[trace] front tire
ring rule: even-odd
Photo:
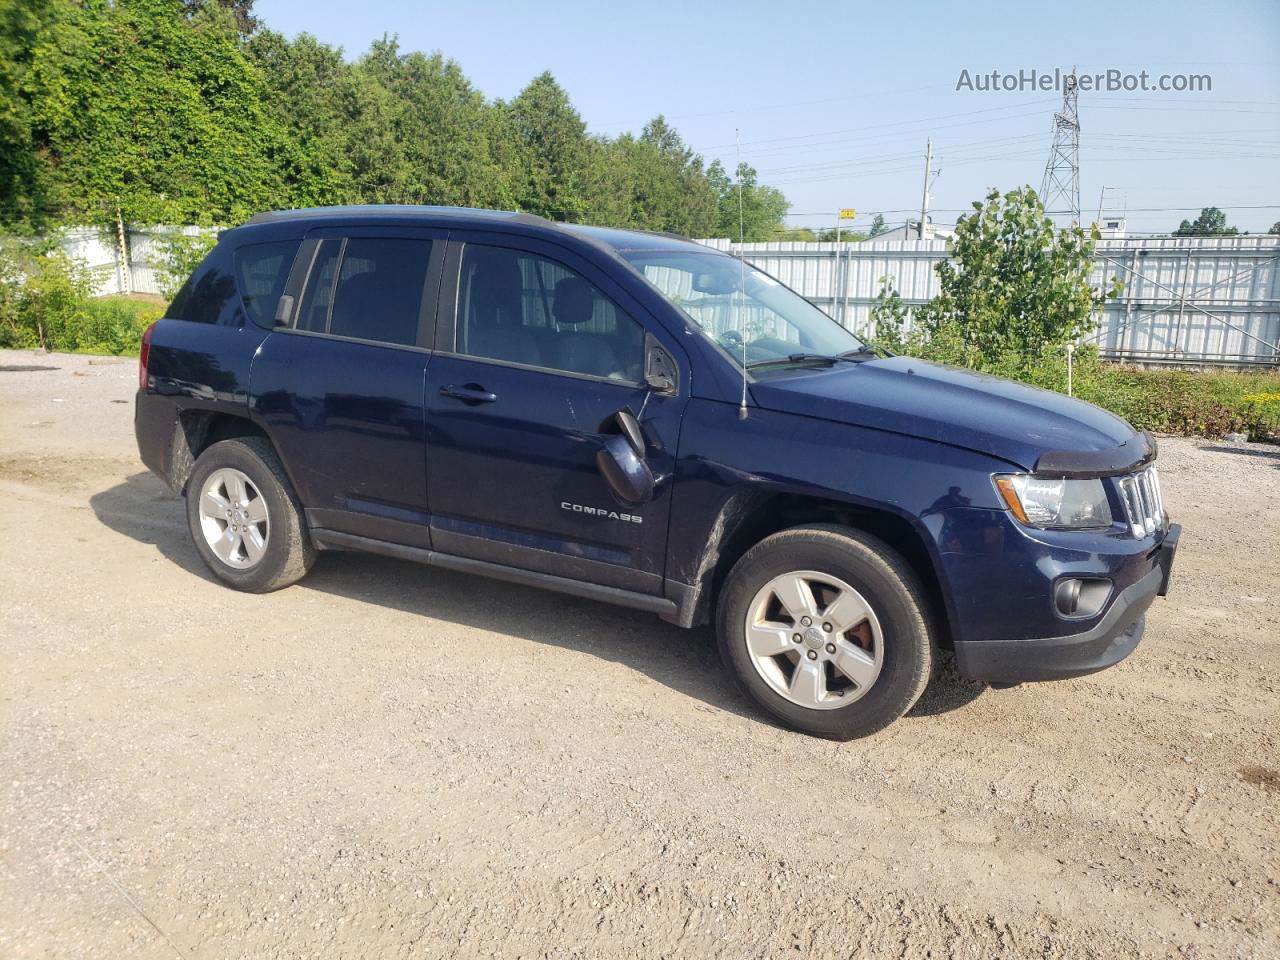
[[[197,459],[186,488],[188,524],[196,549],[212,573],[222,582],[238,590],[261,593],[279,589],[300,580],[314,563],[315,551],[307,533],[303,513],[282,466],[269,442],[259,437],[246,437],[213,443]]]
[[[907,562],[884,542],[854,529],[830,525],[814,525],[782,531],[763,540],[746,553],[733,568],[718,599],[717,634],[721,656],[746,695],[788,727],[831,739],[846,740],[875,733],[903,715],[923,693],[933,668],[932,632],[924,590]]]

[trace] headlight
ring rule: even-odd
[[[1003,500],[1019,521],[1030,526],[1054,528],[1098,528],[1110,525],[1112,516],[1104,487],[1100,479],[1069,479],[1041,477],[1029,474],[1005,474],[992,477]]]

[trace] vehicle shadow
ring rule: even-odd
[[[624,665],[709,706],[760,723],[773,724],[742,697],[719,662],[712,628],[681,629],[643,612],[406,561],[355,552],[322,552],[312,572],[294,589],[310,589],[452,623],[582,652]],[[156,547],[160,554],[184,570],[211,582],[215,581],[190,542],[182,500],[151,474],[139,473],[89,499],[97,519],[112,530]],[[942,671],[909,716],[928,716],[952,710],[972,700],[965,682]]]

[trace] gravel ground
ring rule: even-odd
[[[381,558],[327,554],[302,584],[269,596],[242,595],[213,583],[189,542],[180,501],[138,464],[132,433],[133,362],[0,351],[0,957],[620,956],[723,957],[1274,957],[1280,954],[1279,682],[1280,448],[1165,439],[1160,460],[1169,509],[1185,525],[1172,596],[1154,606],[1141,648],[1118,668],[1075,681],[990,691],[944,671],[912,714],[874,738],[840,745],[781,731],[751,711],[718,668],[709,631],[681,631],[644,614]]]

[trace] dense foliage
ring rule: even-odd
[[[136,353],[142,330],[162,314],[163,306],[156,297],[146,300],[123,297],[93,298],[94,277],[82,264],[66,255],[55,243],[34,244],[5,238],[0,245],[0,347],[29,348],[114,354]]]
[[[62,224],[233,223],[260,209],[343,203],[429,203],[518,209],[560,220],[668,231],[699,236],[739,236],[739,201],[746,240],[771,239],[781,226],[788,204],[780,192],[758,183],[754,169],[742,167],[743,189],[718,163],[707,167],[660,115],[636,135],[594,137],[550,72],[537,76],[510,102],[486,100],[454,62],[437,53],[402,52],[394,39],[379,40],[354,61],[305,33],[292,40],[260,26],[246,0],[0,0],[0,227],[27,233]]]

